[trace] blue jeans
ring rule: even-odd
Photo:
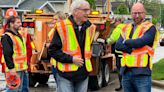
[[[122,79],[122,83],[124,91],[125,92],[151,92],[151,76],[143,75],[133,75],[132,72],[126,72],[128,73],[124,74],[122,78],[124,79]]]
[[[57,92],[87,92],[88,86],[88,78],[87,78],[84,80],[77,82],[73,82],[66,79],[57,74],[57,86],[58,84],[57,88]]]
[[[29,81],[28,72],[26,71],[20,71],[16,73],[20,76],[21,82],[19,87],[15,89],[10,89],[7,85],[6,89],[6,92],[29,92]]]
[[[55,80],[56,80],[56,76],[57,72],[56,67],[55,69],[53,64],[52,67],[52,72]]]

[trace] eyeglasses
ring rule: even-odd
[[[140,15],[144,13],[145,12],[132,12],[132,15],[138,15],[136,14]]]
[[[86,12],[90,12],[90,9],[86,9],[76,8],[79,10]]]

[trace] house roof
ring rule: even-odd
[[[21,1],[22,0],[0,0],[0,7],[5,7],[3,8],[12,7],[18,7],[18,6]]]
[[[60,3],[68,1],[66,0],[0,0],[0,7],[7,8],[11,7],[15,7],[17,11],[30,11],[36,9],[40,9],[44,7],[45,5],[49,5],[47,6],[54,11],[55,10],[51,3]]]
[[[104,6],[104,5],[106,2],[106,0],[96,0],[96,6]]]
[[[68,0],[25,0],[24,2],[20,4],[18,9],[16,10],[19,11],[30,11],[36,9],[41,9],[46,5],[48,5],[54,12],[55,10],[51,3],[60,2],[65,2]]]
[[[17,10],[30,10],[39,9],[43,4],[47,2],[47,0],[25,0],[19,7]]]

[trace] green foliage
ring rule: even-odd
[[[155,24],[159,22],[160,20],[160,16],[156,18],[153,17],[152,19],[152,23]]]
[[[161,26],[164,27],[164,4],[162,5],[161,6]]]
[[[129,14],[127,6],[124,4],[120,4],[117,8],[116,12],[115,10],[114,13],[117,14]]]
[[[162,59],[158,62],[153,65],[152,76],[153,79],[158,80],[164,80],[164,58]]]
[[[95,0],[85,0],[88,1],[91,7],[91,9],[96,10],[96,4]]]

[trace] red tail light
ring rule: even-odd
[[[105,24],[96,24],[96,30],[100,31],[104,31],[106,28]]]
[[[22,23],[22,25],[23,27],[27,27],[27,23]]]
[[[34,23],[33,22],[29,24],[30,27],[34,27]]]
[[[103,24],[101,25],[100,26],[100,30],[104,30],[105,29],[105,25]]]

